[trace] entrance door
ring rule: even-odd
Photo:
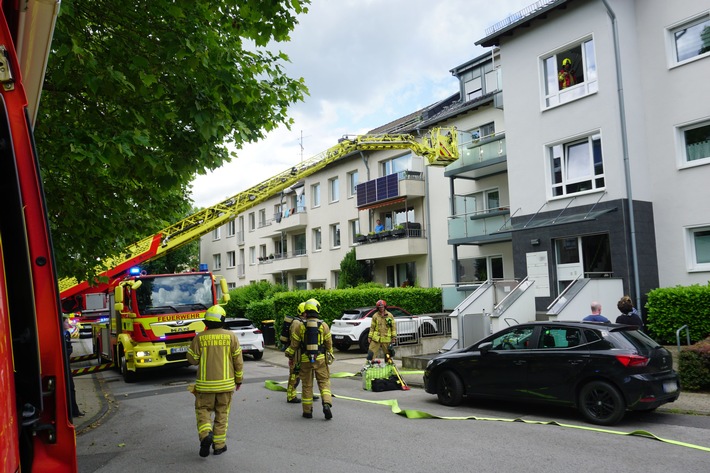
[[[555,240],[555,250],[558,286],[558,294],[562,292],[572,281],[581,276],[586,278],[607,277],[612,276],[612,270],[609,239],[608,234],[599,234],[577,237],[571,237]]]

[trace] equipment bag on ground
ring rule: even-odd
[[[396,390],[402,390],[402,386],[397,376],[393,375],[386,379],[373,379],[371,383],[371,388],[373,392],[378,392]]]
[[[372,381],[376,379],[381,379],[388,380],[392,376],[396,376],[393,364],[388,364],[380,365],[374,364],[372,365],[366,366],[362,374],[363,380],[363,390],[372,390]]]

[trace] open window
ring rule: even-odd
[[[544,108],[549,108],[592,93],[597,92],[597,71],[593,39],[591,38],[565,48],[551,55],[542,58],[542,62],[544,81]]]

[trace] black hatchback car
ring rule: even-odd
[[[437,395],[440,403],[449,406],[459,405],[464,396],[540,402],[576,407],[585,419],[594,424],[611,425],[620,421],[627,410],[650,411],[666,403],[675,401],[681,392],[677,373],[673,370],[671,353],[633,326],[584,322],[533,322],[508,327],[466,348],[455,350],[438,355],[428,362],[424,375],[425,392]]]

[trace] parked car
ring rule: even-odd
[[[506,328],[468,347],[440,354],[429,361],[424,374],[425,392],[437,395],[440,403],[447,406],[457,406],[464,397],[476,397],[539,402],[575,407],[588,422],[603,425],[612,425],[620,421],[627,410],[651,411],[666,403],[675,401],[680,393],[679,378],[673,369],[671,353],[633,326],[584,322],[532,322]]]
[[[250,320],[245,318],[227,318],[225,321],[225,327],[237,334],[243,354],[251,355],[255,360],[259,360],[263,357],[264,345],[264,340],[262,331],[256,328]]]
[[[334,346],[341,351],[347,351],[352,345],[356,345],[362,353],[368,350],[368,338],[372,317],[377,308],[373,306],[345,310],[340,319],[335,319],[331,325],[331,334]],[[419,316],[413,315],[401,308],[394,306],[388,306],[387,310],[395,317],[398,337],[398,341],[414,338],[418,331],[420,336],[436,333],[436,323],[430,316]]]

